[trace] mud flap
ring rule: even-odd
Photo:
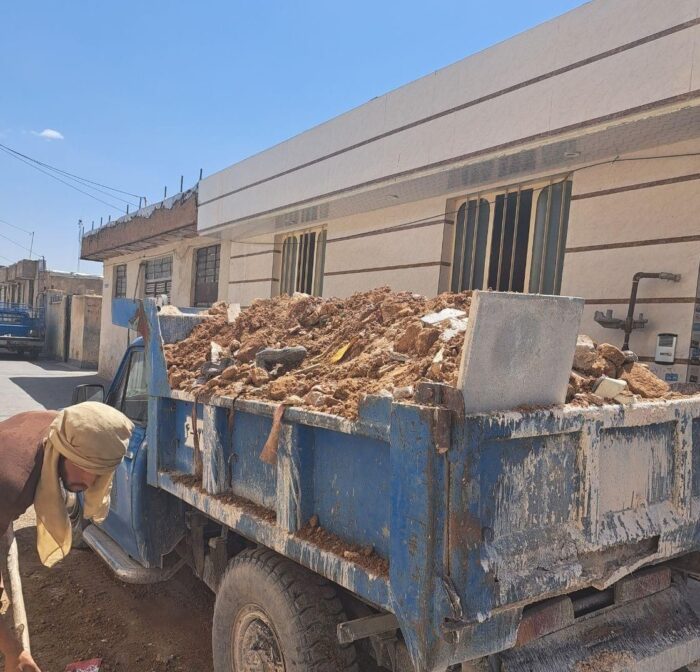
[[[512,649],[500,655],[501,672],[670,672],[700,659],[700,619],[697,612],[700,604],[697,582],[689,581],[687,586],[674,586],[651,596],[607,610],[599,614],[580,618],[574,625],[532,642],[520,648]]]

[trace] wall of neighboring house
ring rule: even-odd
[[[95,295],[72,295],[70,303],[70,332],[68,358],[71,363],[82,368],[94,369],[98,364],[100,345],[100,334],[102,297]]]
[[[640,282],[635,316],[642,312],[649,321],[645,328],[632,333],[629,346],[647,361],[653,360],[657,334],[666,332],[677,333],[677,365],[671,366],[650,364],[657,374],[685,381],[690,357],[693,317],[698,297],[698,276],[700,267],[700,158],[696,155],[683,158],[617,162],[577,172],[574,178],[562,293],[583,296],[587,301],[581,330],[599,340],[606,340],[618,345],[622,343],[623,332],[603,328],[593,320],[595,311],[613,310],[614,316],[625,318],[634,272],[670,272],[682,275],[680,283],[649,279]],[[660,147],[624,157],[700,153],[700,138],[693,141]],[[689,375],[698,375],[697,370],[691,370]]]
[[[103,302],[101,320],[101,340],[99,358],[99,375],[109,380],[115,373],[128,343],[136,337],[135,333],[112,324],[112,308],[111,301],[115,296],[116,266],[126,266],[126,279],[125,298],[143,298],[146,283],[145,266],[148,261],[172,256],[171,290],[169,297],[171,304],[178,306],[192,306],[194,301],[194,287],[195,257],[197,249],[221,243],[221,259],[219,275],[217,300],[226,299],[229,265],[224,262],[230,258],[230,246],[227,242],[207,237],[197,237],[184,239],[140,252],[112,258],[104,262]]]

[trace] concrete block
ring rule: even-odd
[[[594,393],[605,399],[614,399],[623,392],[627,387],[627,382],[623,380],[603,376],[594,388]]]
[[[459,374],[458,386],[463,392],[466,412],[486,412],[511,409],[527,405],[552,405],[564,403],[584,304],[583,298],[477,291],[472,300]]]

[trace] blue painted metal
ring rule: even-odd
[[[0,347],[15,351],[27,351],[31,350],[37,352],[43,349],[45,329],[43,309],[36,309],[26,304],[0,302]]]
[[[159,320],[154,302],[146,300],[115,311],[123,323],[140,326],[149,369],[149,406],[147,466],[130,487],[159,493],[199,511],[242,536],[273,549],[350,590],[365,601],[395,613],[418,672],[436,672],[463,661],[507,649],[514,644],[524,605],[590,586],[604,588],[637,568],[700,548],[700,400],[683,400],[621,408],[569,409],[462,416],[445,408],[398,403],[383,397],[368,398],[356,422],[300,409],[286,410],[275,468],[258,460],[269,431],[275,404],[213,397],[205,401],[168,388],[162,341],[184,337],[195,322],[185,315]],[[370,546],[389,562],[389,575],[376,575],[353,556],[336,555],[297,533],[315,514],[323,527],[346,542]],[[157,530],[151,529],[140,537],[115,523],[109,534],[138,559],[155,557],[164,547]],[[154,520],[149,503],[133,499],[132,512],[138,508],[146,519]],[[116,498],[115,515],[120,512],[120,491]]]

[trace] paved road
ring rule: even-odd
[[[43,360],[32,362],[26,361],[15,355],[1,353],[0,358],[0,421],[21,411],[49,409],[59,409],[70,404],[73,390],[76,385],[86,383],[105,382],[96,377],[96,371],[77,370],[63,363]]]

